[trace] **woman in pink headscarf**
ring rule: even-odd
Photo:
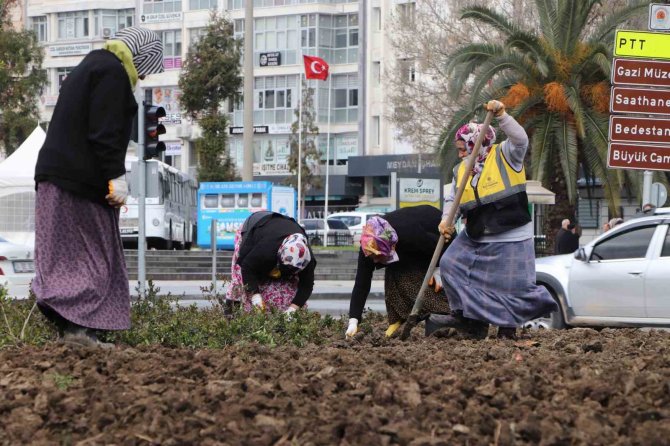
[[[442,213],[434,206],[422,205],[414,207],[402,208],[379,217],[375,216],[369,219],[363,229],[356,276],[350,304],[349,321],[346,336],[350,337],[356,334],[370,289],[374,271],[381,268],[385,268],[384,281],[385,300],[389,325],[386,336],[393,335],[409,315],[429,265],[440,236],[437,228]],[[435,282],[435,289],[429,288],[426,292],[422,316],[432,313],[448,313],[449,309],[447,301],[441,291],[441,285]]]

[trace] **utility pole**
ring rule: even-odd
[[[243,95],[243,105],[244,109],[243,118],[243,150],[244,154],[243,158],[242,181],[253,181],[253,93],[254,80],[253,71],[253,0],[246,0],[245,5],[244,38],[244,65],[243,74],[244,78]]]
[[[138,259],[138,272],[139,292],[141,297],[144,297],[146,284],[146,262],[145,258],[146,240],[146,212],[145,208],[146,186],[146,163],[144,159],[145,151],[145,118],[144,95],[144,89],[140,87],[137,89],[139,93],[138,120],[138,140],[137,155],[138,161],[137,165],[138,175],[138,237],[137,241]]]

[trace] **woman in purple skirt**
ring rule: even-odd
[[[147,29],[132,27],[118,31],[114,40],[107,41],[102,49],[91,51],[63,82],[44,145],[41,149],[36,166],[36,277],[32,285],[39,309],[58,327],[62,339],[66,342],[91,346],[100,346],[94,330],[121,330],[130,328],[130,301],[127,274],[118,225],[119,209],[125,202],[128,192],[125,176],[125,156],[138,106],[133,93],[138,80],[149,74],[162,72],[162,42],[157,34]]]
[[[456,187],[464,176],[468,178],[459,207],[459,213],[466,218],[465,230],[460,232],[440,260],[440,270],[452,315],[432,315],[426,322],[427,333],[446,327],[454,328],[472,337],[485,337],[490,324],[498,326],[498,337],[514,339],[516,328],[525,322],[557,309],[557,305],[547,290],[535,284],[535,263],[533,230],[526,192],[526,181],[523,161],[528,147],[528,138],[523,127],[505,112],[504,105],[498,101],[489,101],[485,108],[494,113],[501,128],[509,138],[499,144],[495,144],[495,130],[490,126],[484,139],[473,170],[467,173],[465,161],[455,167],[453,186],[446,198],[443,215],[447,215],[455,195]],[[456,134],[456,146],[471,153],[481,130],[481,125],[470,123],[461,127]],[[454,230],[444,218],[438,228],[448,242],[451,238]]]

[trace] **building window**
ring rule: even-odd
[[[57,90],[53,93],[58,94],[63,83],[67,77],[72,71],[75,67],[62,67],[56,69],[56,80]]]
[[[400,59],[399,62],[399,68],[401,72],[402,79],[408,82],[416,82],[416,64],[414,59]]]
[[[374,61],[372,64],[372,78],[376,85],[380,85],[381,83],[381,61]]]
[[[356,122],[358,118],[358,94],[359,90],[357,74],[344,74],[342,75],[333,75],[332,102],[332,111],[331,122],[336,123]],[[320,107],[326,112],[328,104],[319,101]],[[327,122],[327,116],[320,116],[320,122]],[[327,100],[327,93],[322,96]]]
[[[304,54],[316,54],[316,26],[317,14],[305,14],[300,16],[300,26],[301,30],[300,41],[300,45]]]
[[[201,27],[203,28],[194,28],[190,29],[189,36],[189,46],[192,46],[201,40],[207,33],[207,28],[205,27]]]
[[[154,13],[182,12],[182,4],[181,0],[144,0],[143,5],[143,14]]]
[[[381,135],[380,116],[372,116],[372,130],[371,128],[372,145],[375,147],[379,147],[381,142]]]
[[[135,13],[133,9],[125,9],[121,10],[96,10],[94,13],[94,35],[100,37],[109,38],[114,36],[116,32],[127,27],[133,26]]]
[[[182,65],[182,60],[181,56],[182,52],[181,43],[182,43],[180,30],[173,30],[169,31],[165,31],[159,32],[163,43],[163,51],[164,69],[179,69]]]
[[[298,16],[294,15],[289,16],[285,16],[258,18],[254,19],[254,64],[259,67],[260,53],[278,51],[281,55],[281,65],[289,65],[298,63],[297,59],[298,49]],[[240,32],[243,33],[243,26],[240,26]],[[236,23],[236,33],[238,28]]]
[[[397,4],[397,10],[400,20],[405,23],[413,23],[415,18],[416,8],[416,3],[412,2],[407,2],[409,3]]]
[[[294,98],[297,97],[297,76],[268,76],[266,77],[260,77],[255,80],[254,100],[254,124],[264,124],[287,123],[293,122],[293,109],[297,104]]]
[[[39,42],[44,42],[48,41],[47,28],[47,20],[46,16],[41,16],[37,17],[30,17],[31,23],[31,28],[35,33]]]
[[[218,0],[190,0],[190,10],[207,9],[217,9],[218,5]]]
[[[390,176],[373,176],[372,179],[372,186],[373,192],[372,194],[373,198],[386,198],[390,196]]]
[[[318,42],[319,48],[318,55],[332,64],[351,63],[357,62],[358,58],[358,41],[359,39],[358,16],[357,12],[352,14],[330,15],[321,14],[318,18]],[[305,30],[303,30],[302,38],[303,53],[305,50]],[[301,18],[301,23],[304,24],[305,20]]]
[[[57,17],[58,23],[58,39],[70,39],[85,38],[90,36],[89,31],[89,11],[78,11],[74,12],[58,13]]]
[[[372,10],[372,22],[373,26],[372,27],[373,31],[380,31],[382,28],[382,19],[381,8],[379,7],[373,7]]]

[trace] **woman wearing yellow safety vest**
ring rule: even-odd
[[[448,242],[455,231],[445,218],[453,202],[457,185],[466,174],[469,178],[459,206],[459,214],[466,218],[465,230],[460,232],[441,259],[440,270],[452,313],[448,315],[431,315],[426,324],[427,335],[447,326],[474,337],[485,337],[490,323],[499,326],[498,337],[514,338],[517,327],[530,320],[557,309],[557,305],[547,290],[535,284],[535,265],[533,230],[526,192],[526,181],[523,161],[528,147],[528,137],[522,126],[505,111],[504,104],[498,101],[489,101],[485,107],[493,113],[508,139],[495,145],[495,130],[489,126],[472,171],[466,172],[466,163],[462,162],[455,167],[451,191],[447,195],[439,230]],[[456,134],[456,146],[471,153],[481,130],[481,125],[470,123],[461,127]]]

